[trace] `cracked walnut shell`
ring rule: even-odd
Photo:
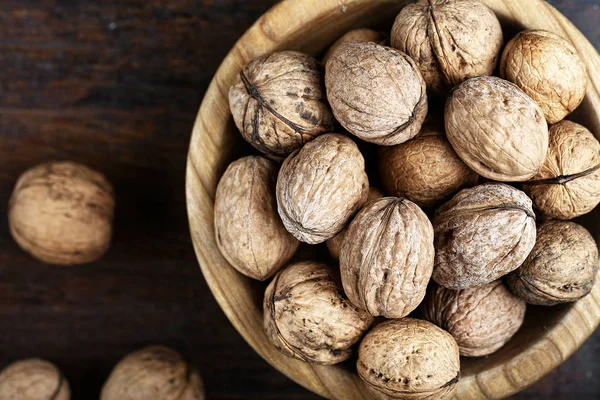
[[[315,59],[302,53],[294,51],[281,51],[257,58],[243,68],[229,92],[229,100],[231,112],[236,125],[242,135],[251,145],[271,158],[281,159],[322,133],[329,132],[333,129],[333,116],[325,98],[322,67]]]
[[[553,124],[562,120],[579,106],[585,97],[588,81],[587,71],[576,50],[572,44],[555,33],[541,30],[528,30],[518,34],[507,44],[502,57],[500,71],[502,77],[514,83],[540,105],[549,124]]]
[[[508,182],[524,181],[534,176],[542,168],[548,147],[548,127],[542,111],[537,104],[514,84],[495,77],[480,77],[467,80],[453,91],[446,105],[445,114],[445,121],[447,136],[454,149],[463,161],[476,172],[489,179]]]
[[[596,278],[598,267],[598,249],[596,243],[590,233],[583,227],[572,222],[556,221],[548,221],[539,226],[536,243],[531,253],[521,267],[507,276],[507,283],[512,292],[531,304],[548,306],[575,301],[585,296],[591,291]]]
[[[496,183],[488,183],[469,189],[464,189],[437,211],[433,223],[435,234],[435,264],[432,277],[439,284],[450,289],[459,290],[482,285],[496,280],[517,268],[524,262],[534,245],[536,236],[535,219],[531,201],[524,193],[508,185]]]
[[[285,160],[278,175],[276,191],[279,214],[287,230],[299,240],[311,244],[321,243],[334,236],[342,230],[355,213],[366,201],[369,185],[363,157],[355,143],[347,137],[339,134],[327,134],[319,137],[293,153]]]
[[[275,347],[284,354],[307,362],[330,365],[344,361],[351,356],[353,345],[357,343],[374,320],[369,314],[355,307],[345,296],[340,284],[339,279],[327,265],[311,261],[292,264],[277,274],[266,290],[264,298],[264,327],[268,337]]]
[[[232,266],[241,273],[255,279],[264,280],[275,274],[277,270],[290,260],[300,244],[285,228],[278,214],[275,191],[278,168],[276,163],[260,156],[247,156],[232,163],[225,172],[218,185],[215,198],[214,217],[215,234],[218,247],[223,255]]]
[[[405,142],[415,136],[419,131],[427,113],[428,107],[425,83],[413,60],[403,52],[371,42],[354,42],[341,43],[328,61],[326,67],[325,81],[328,99],[336,119],[349,132],[365,141],[381,145],[389,146]]]
[[[69,400],[71,396],[70,390],[68,382],[58,368],[53,364],[47,361],[39,359],[28,359],[15,362],[3,369],[0,373],[0,400]]]
[[[36,258],[46,263],[60,265],[69,265],[89,263],[99,259],[109,249],[112,232],[112,226],[115,203],[113,188],[103,175],[83,165],[71,162],[50,162],[30,169],[20,176],[17,182],[9,203],[8,216],[11,234],[22,249]]]
[[[490,283],[480,286],[457,291],[444,288],[438,285],[432,287],[426,298],[424,308],[425,318],[450,333],[456,341],[459,347],[461,356],[476,357],[492,354],[506,344],[520,328],[524,320],[527,303],[511,293],[499,279]]]
[[[503,43],[503,35],[500,23],[494,13],[479,0],[419,0],[404,7],[397,17],[391,32],[391,45],[406,53],[416,61],[429,89],[439,94],[445,93],[451,88],[469,78],[477,76],[492,75],[498,61]]]
[[[548,153],[542,169],[530,181],[525,183],[524,190],[531,198],[535,207],[547,216],[563,220],[568,220],[592,211],[600,202],[600,144],[593,134],[584,127],[571,121],[564,120],[550,127],[550,141]]]
[[[343,43],[352,41],[369,42],[373,42],[382,45],[386,45],[388,41],[388,37],[385,33],[365,28],[357,29],[348,32],[342,36],[332,44],[325,55],[322,60],[322,64],[325,65],[329,59],[338,47]]]
[[[433,228],[425,213],[416,205],[408,200],[394,197],[386,197],[372,202],[363,208],[350,224],[343,242],[340,254],[340,268],[344,290],[351,302],[374,316],[383,316],[387,318],[402,318],[414,310],[423,300],[432,273],[434,257]]]
[[[448,400],[452,398],[460,377],[460,367],[459,350],[455,340],[451,335],[430,322],[409,318],[387,321],[378,325],[369,332],[360,344],[357,365],[358,376],[366,383],[366,387],[379,399],[434,400]]]
[[[172,400],[201,400],[205,399],[203,382],[196,369],[184,360],[178,352],[163,346],[150,346],[125,356],[114,368],[102,389],[100,400],[145,400],[149,399]]]

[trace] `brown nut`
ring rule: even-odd
[[[547,216],[564,220],[568,220],[592,211],[600,202],[600,144],[590,131],[578,124],[565,120],[550,127],[550,140],[548,153],[542,169],[532,179],[524,185],[524,190],[531,198],[535,207]]]
[[[503,36],[500,23],[494,13],[481,2],[476,0],[419,0],[415,3],[407,5],[396,18],[391,35],[391,45],[406,53],[415,60],[427,84],[428,89],[441,94],[445,93],[454,86],[471,77],[486,75],[492,75],[497,63],[503,43]]]
[[[382,45],[386,45],[388,42],[388,35],[383,32],[377,31],[370,29],[364,28],[349,31],[332,44],[325,55],[322,60],[322,64],[325,65],[337,48],[343,43],[352,41],[367,42],[373,42]]]
[[[437,211],[433,223],[435,234],[435,265],[432,277],[439,284],[449,289],[460,290],[489,283],[507,274],[520,266],[533,248],[536,236],[535,217],[530,199],[522,192],[508,185],[496,183],[488,183],[469,189],[464,189]]]
[[[357,343],[374,320],[370,315],[352,305],[343,292],[339,279],[327,265],[311,261],[292,264],[277,274],[266,290],[264,298],[264,327],[269,339],[278,350],[287,356],[313,363],[330,365],[344,361],[352,355],[353,345]]]
[[[266,280],[291,259],[300,244],[285,228],[278,214],[275,191],[278,168],[274,162],[260,156],[247,156],[232,163],[225,172],[218,185],[215,198],[215,234],[218,247],[229,263],[241,273],[255,279]]]
[[[520,328],[524,320],[527,303],[511,293],[499,279],[481,286],[457,291],[444,288],[434,284],[426,298],[424,308],[425,318],[451,334],[458,344],[461,356],[476,357],[492,354],[506,344]]]
[[[271,158],[281,159],[322,133],[329,132],[333,129],[333,116],[325,98],[322,67],[314,58],[294,50],[274,53],[257,58],[243,68],[229,92],[229,102],[234,121],[243,136],[251,145]]]
[[[434,400],[446,400],[452,398],[460,377],[460,369],[459,348],[451,335],[429,322],[410,318],[404,318],[397,320],[391,320],[378,325],[369,332],[360,344],[357,368],[359,377],[364,380],[368,389],[379,399]]]
[[[588,80],[587,70],[573,45],[568,41],[554,33],[541,30],[528,30],[520,33],[507,44],[502,57],[500,71],[502,77],[514,83],[540,105],[549,124],[553,124],[562,120],[579,106],[585,97]]]
[[[58,368],[53,364],[47,361],[39,359],[28,359],[15,362],[3,369],[0,373],[0,400],[69,400],[71,396],[69,384]]]
[[[588,231],[583,227],[572,222],[554,221],[548,221],[539,226],[536,243],[531,253],[521,267],[507,276],[507,283],[511,291],[530,304],[550,306],[556,304],[576,301],[589,293],[594,285],[598,268],[598,251],[596,243]]]
[[[434,257],[433,228],[428,218],[418,206],[408,200],[394,197],[387,197],[371,202],[359,212],[350,225],[343,242],[340,254],[340,268],[344,290],[351,302],[374,316],[384,316],[388,318],[402,318],[414,310],[423,300],[432,273]]]
[[[458,157],[442,131],[426,128],[412,140],[396,146],[381,148],[379,160],[379,171],[383,186],[387,194],[400,197],[405,197],[421,206],[431,206],[443,201],[462,188],[474,185],[479,177]]]
[[[528,180],[541,169],[548,149],[548,128],[542,111],[536,103],[517,87],[511,83],[495,77],[479,77],[467,80],[453,91],[446,105],[445,114],[445,121],[447,136],[454,149],[463,161],[476,172],[487,178],[499,181],[511,182]]]
[[[18,180],[9,203],[8,216],[11,234],[20,247],[34,257],[49,264],[66,265],[82,264],[92,262],[103,256],[109,247],[112,234],[112,226],[115,203],[112,186],[103,175],[83,165],[70,162],[52,162],[37,166],[25,172]]]
[[[342,230],[353,215],[365,203],[368,193],[368,178],[365,171],[364,159],[355,143],[347,137],[339,134],[325,134],[306,144],[303,148],[292,153],[284,162],[279,172],[276,190],[279,213],[287,230],[299,240],[311,244],[321,243],[334,236]]]
[[[326,67],[325,82],[327,90],[327,97],[330,103],[335,117],[346,130],[365,141],[388,146],[405,142],[415,136],[419,131],[427,113],[427,99],[425,83],[413,60],[405,54],[397,50],[370,42],[345,42],[339,46],[328,61]]]
[[[114,368],[102,389],[100,400],[145,400],[149,399],[172,400],[201,400],[205,398],[203,382],[196,369],[185,361],[180,354],[169,348],[162,346],[150,346],[125,356]]]

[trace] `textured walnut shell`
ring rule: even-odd
[[[387,194],[400,197],[405,197],[421,206],[431,206],[443,201],[462,188],[474,185],[478,177],[458,156],[448,141],[444,133],[437,130],[428,128],[420,133],[417,137],[405,143],[396,146],[381,148],[379,162],[379,171],[383,186]]]
[[[548,123],[553,124],[562,120],[579,106],[585,97],[588,81],[587,71],[576,50],[571,43],[554,33],[541,30],[528,30],[520,33],[507,44],[502,57],[500,72],[502,77],[514,83],[539,104],[544,113]]]
[[[366,383],[367,388],[373,392],[378,399],[437,400],[446,400],[452,398],[460,376],[460,363],[458,346],[451,335],[429,322],[410,318],[387,321],[375,327],[368,333],[360,344],[357,365],[358,374]]]
[[[492,354],[506,344],[520,328],[524,320],[527,303],[511,293],[500,280],[476,287],[457,291],[444,288],[434,284],[426,298],[424,308],[425,318],[450,333],[457,342],[462,356],[477,357]]]
[[[352,305],[343,292],[339,279],[327,265],[311,261],[292,264],[277,274],[266,290],[264,298],[264,327],[268,337],[275,347],[285,355],[313,363],[330,365],[344,361],[351,356],[353,345],[357,343],[374,320],[370,315]]]
[[[325,82],[327,90],[327,96],[335,117],[345,129],[365,141],[388,146],[405,142],[415,136],[419,131],[427,113],[427,99],[425,83],[413,60],[405,54],[397,50],[370,42],[354,42],[341,43],[326,64]]]
[[[342,230],[353,215],[365,203],[368,193],[368,178],[365,171],[364,159],[355,143],[347,137],[339,134],[325,134],[306,144],[303,148],[292,153],[284,162],[279,172],[276,189],[279,214],[287,230],[301,241],[311,244],[321,243],[334,236]]]
[[[488,183],[468,189],[464,189],[437,211],[433,223],[435,234],[435,265],[432,277],[439,284],[449,289],[458,290],[481,285],[491,282],[507,274],[520,266],[529,254],[535,243],[536,234],[535,217],[530,199],[522,192],[508,185],[496,183]]]
[[[343,242],[340,254],[340,268],[343,286],[348,297],[354,304],[375,316],[384,316],[388,318],[402,318],[414,310],[423,300],[432,273],[434,257],[433,228],[428,218],[418,206],[408,200],[394,197],[386,197],[372,202],[363,208],[354,219],[349,227]]]
[[[71,396],[70,390],[68,382],[57,367],[51,363],[47,361],[39,359],[28,359],[15,362],[3,369],[0,373],[0,400],[69,400]]]
[[[406,53],[416,61],[429,89],[440,94],[469,78],[486,75],[492,75],[497,63],[503,43],[503,36],[500,23],[494,13],[481,2],[476,0],[419,0],[415,3],[405,6],[395,20],[391,35],[391,45]]]
[[[279,159],[283,158],[320,134],[331,131],[333,127],[333,116],[325,98],[322,67],[316,60],[305,54],[293,51],[283,51],[274,53],[257,58],[243,68],[229,92],[229,100],[231,112],[236,125],[245,139],[258,150],[273,158]]]
[[[25,172],[18,180],[9,203],[8,212],[10,231],[14,239],[25,251],[43,262],[60,265],[72,265],[92,262],[100,258],[109,249],[112,232],[112,224],[115,204],[112,186],[103,175],[83,165],[70,162],[52,162],[37,166]]]
[[[565,120],[550,127],[550,138],[548,154],[541,170],[524,187],[524,191],[532,198],[534,206],[547,216],[564,220],[571,219],[591,211],[600,203],[600,144],[593,134],[584,127],[576,123]]]
[[[100,400],[145,400],[149,399],[172,400],[201,400],[205,399],[203,382],[196,369],[185,361],[180,354],[169,348],[162,346],[150,346],[130,354],[121,360],[114,368],[102,389]]]
[[[576,301],[589,293],[594,285],[598,268],[598,251],[597,246],[593,238],[587,230],[581,226],[572,222],[554,221],[549,221],[540,225],[535,246],[529,256],[520,268],[507,276],[507,283],[512,292],[531,304],[549,306],[561,303]]]
[[[344,238],[347,231],[347,226],[335,236],[327,240],[326,245],[328,249],[330,256],[334,259],[339,261],[340,250]],[[371,202],[384,196],[383,192],[376,188],[370,186],[366,204]]]
[[[325,65],[337,48],[343,43],[352,41],[367,42],[373,42],[382,45],[386,45],[388,42],[388,35],[382,32],[370,29],[364,28],[349,31],[332,44],[325,55],[322,60],[322,64]]]
[[[274,275],[277,270],[287,263],[297,250],[299,243],[285,228],[278,214],[275,191],[278,168],[275,163],[261,156],[248,156],[233,162],[226,170],[218,185],[215,198],[215,233],[218,247],[229,263],[241,273],[255,279],[264,280]]]

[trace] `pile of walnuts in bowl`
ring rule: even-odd
[[[347,33],[329,48],[323,64],[302,52],[282,51],[256,58],[243,68],[229,92],[230,107],[237,129],[259,153],[232,162],[220,180],[215,197],[215,235],[220,252],[239,273],[261,281],[271,279],[264,294],[264,329],[272,344],[285,355],[318,364],[335,364],[351,358],[358,346],[357,372],[373,395],[382,399],[450,399],[460,377],[460,356],[479,357],[491,354],[507,343],[523,324],[527,304],[549,306],[578,300],[591,291],[598,269],[598,249],[588,230],[569,220],[587,213],[600,203],[600,143],[586,127],[564,119],[584,101],[588,74],[573,45],[556,34],[539,30],[522,31],[505,45],[501,26],[494,13],[477,0],[420,0],[401,9],[389,36],[366,28]],[[295,257],[301,242],[310,245],[326,244],[330,254],[330,263]],[[447,101],[442,112],[434,106],[439,99]]]

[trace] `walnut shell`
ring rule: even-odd
[[[286,263],[290,260],[300,244],[285,228],[278,214],[275,191],[278,168],[274,162],[260,156],[247,156],[232,163],[225,172],[218,185],[215,198],[215,234],[218,247],[229,263],[241,273],[255,279],[264,280],[272,276]]]
[[[321,61],[324,66],[341,43],[353,41],[368,42],[373,42],[382,45],[386,45],[388,42],[388,35],[383,32],[377,31],[370,29],[364,28],[349,31],[332,44]]]
[[[172,400],[201,400],[205,399],[203,382],[196,369],[185,361],[180,354],[169,348],[162,346],[149,346],[138,351],[131,353],[121,360],[113,369],[101,392],[100,400],[145,400],[149,399]]]
[[[340,253],[341,246],[344,238],[347,231],[347,226],[335,236],[327,240],[326,245],[328,249],[330,256],[335,260],[339,261]],[[376,188],[370,186],[367,200],[365,205],[371,202],[384,196],[383,192]]]
[[[366,382],[368,388],[379,399],[442,400],[451,399],[460,377],[460,363],[458,346],[451,335],[429,322],[410,318],[387,321],[375,327],[368,333],[360,344],[357,365],[358,376]]]
[[[311,244],[321,243],[334,236],[342,230],[353,215],[366,201],[369,186],[363,157],[355,143],[347,137],[339,134],[327,134],[319,137],[293,153],[285,160],[279,172],[276,190],[279,213],[287,230],[299,240]]]
[[[427,84],[427,88],[439,94],[445,93],[451,88],[469,78],[486,75],[492,75],[497,63],[503,43],[503,35],[500,23],[494,13],[480,1],[472,0],[419,0],[414,4],[410,4],[403,8],[397,17],[392,29],[391,38],[391,45],[406,53],[415,60]]]
[[[384,316],[388,318],[402,318],[414,310],[423,300],[432,273],[434,258],[433,229],[430,221],[420,208],[409,200],[392,197],[386,197],[372,202],[363,208],[354,219],[349,227],[343,242],[340,254],[340,268],[344,290],[352,303],[376,316]]]
[[[541,170],[528,182],[524,186],[524,191],[532,198],[534,206],[547,216],[554,218],[565,220],[574,218],[592,211],[600,202],[600,144],[593,134],[584,127],[571,121],[564,120],[550,127],[550,138],[548,154]]]
[[[526,302],[510,293],[500,279],[481,286],[457,291],[444,288],[434,284],[426,298],[424,308],[425,318],[450,333],[457,342],[462,356],[477,357],[492,354],[506,344],[520,328],[524,320],[526,308]]]
[[[449,289],[460,290],[489,283],[511,272],[522,264],[534,246],[536,237],[535,218],[531,201],[524,193],[508,185],[496,183],[489,183],[463,190],[442,206],[436,213],[433,223],[435,234],[435,265],[432,277],[439,284]]]
[[[293,263],[277,274],[266,290],[264,298],[264,327],[268,337],[275,347],[285,355],[313,363],[330,365],[344,361],[351,356],[353,345],[357,343],[374,320],[370,315],[352,305],[343,292],[339,279],[327,265],[312,261]]]
[[[243,68],[229,92],[229,102],[234,121],[244,138],[254,147],[268,156],[277,159],[283,158],[320,134],[331,131],[333,127],[333,116],[325,98],[322,66],[313,58],[297,51],[281,51],[257,58]]]
[[[453,91],[446,105],[445,114],[445,121],[447,136],[454,149],[464,162],[476,172],[489,179],[508,182],[523,181],[531,178],[541,169],[548,149],[548,128],[542,111],[536,103],[517,87],[511,83],[495,77],[479,77],[467,80]]]
[[[70,265],[88,263],[99,259],[109,249],[112,232],[112,226],[115,203],[112,186],[103,175],[83,165],[71,162],[50,162],[30,169],[20,176],[10,199],[8,210],[8,216],[11,234],[20,247],[34,257],[49,264]]]
[[[327,95],[335,117],[346,130],[365,141],[388,146],[405,142],[415,136],[419,131],[426,116],[428,107],[425,83],[413,60],[405,54],[397,50],[370,42],[353,42],[341,43],[326,64],[325,80]]]
[[[415,138],[405,143],[392,147],[381,148],[379,160],[379,171],[383,186],[387,194],[400,197],[405,197],[421,206],[431,206],[443,201],[462,188],[474,185],[478,178],[477,174],[468,167],[457,155],[448,141],[444,133],[438,130],[428,128],[424,130]]]
[[[71,394],[68,382],[59,369],[53,364],[47,361],[39,359],[28,359],[15,362],[6,367],[0,373],[0,400],[70,400]]]
[[[502,77],[514,83],[538,103],[543,111],[548,123],[553,124],[562,120],[579,106],[585,97],[588,81],[587,71],[576,50],[572,44],[555,33],[541,30],[528,30],[520,33],[507,44],[502,57],[500,71]]]
[[[589,293],[594,285],[598,268],[598,248],[593,238],[585,228],[572,222],[554,221],[547,221],[539,226],[536,243],[531,253],[521,267],[507,276],[507,283],[511,291],[530,304],[550,306],[556,304],[576,301]]]

